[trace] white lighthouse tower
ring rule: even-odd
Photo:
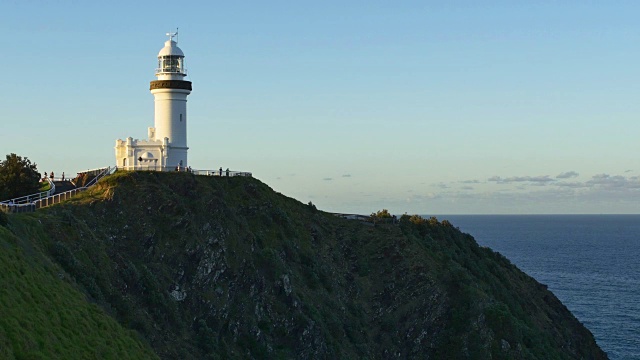
[[[158,66],[155,72],[157,79],[150,82],[150,90],[154,97],[155,106],[154,127],[148,128],[148,141],[134,139],[130,137],[125,140],[116,140],[116,162],[118,166],[126,170],[171,170],[188,166],[187,125],[187,97],[192,91],[192,83],[183,79],[188,75],[184,65],[184,55],[174,39],[177,33],[166,33],[169,38],[158,54]]]
[[[183,80],[187,74],[184,65],[184,54],[173,39],[178,33],[167,33],[169,38],[158,54],[158,67],[156,71],[157,80],[150,82],[150,90],[155,99],[155,139],[168,139],[167,166],[187,166],[187,97],[192,89],[191,82]]]

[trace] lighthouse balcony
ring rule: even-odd
[[[157,74],[155,75],[162,74],[178,74],[182,75],[187,76],[187,69],[182,68],[182,69],[174,67],[169,67],[167,68],[156,68],[155,73]]]

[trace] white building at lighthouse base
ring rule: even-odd
[[[155,138],[155,128],[149,128],[149,139],[145,140],[133,139],[131,136],[124,140],[116,139],[115,149],[118,169],[127,170],[172,171],[182,164],[174,164],[170,163],[169,155],[172,149],[167,138],[160,140]]]

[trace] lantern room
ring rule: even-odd
[[[159,80],[180,80],[185,77],[187,73],[184,62],[184,55],[181,49],[177,46],[177,42],[173,40],[173,37],[177,36],[177,33],[168,33],[169,39],[165,42],[165,46],[160,51],[158,55],[158,66],[156,69],[156,75]]]

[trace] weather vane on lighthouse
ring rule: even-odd
[[[178,32],[178,28],[176,28],[176,32],[173,33],[171,32],[166,33],[166,36],[169,36],[169,41],[173,41],[173,37],[176,37],[176,41],[177,43]]]

